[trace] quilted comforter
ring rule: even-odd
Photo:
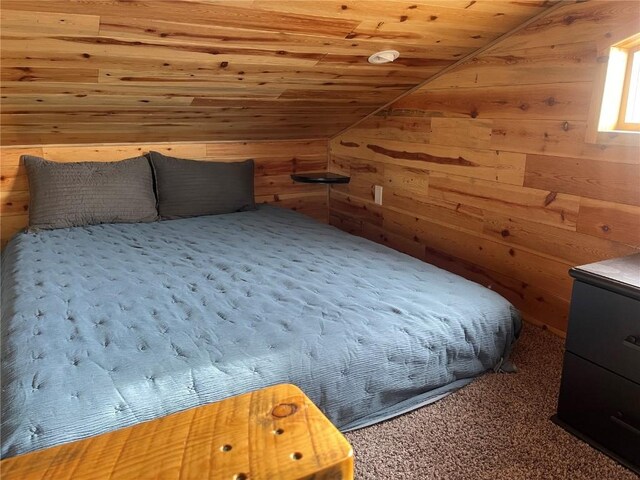
[[[519,314],[504,298],[484,287],[370,241],[352,236],[291,211],[265,205],[256,211],[143,224],[112,224],[19,234],[9,243],[2,256],[2,458],[94,435],[278,383],[296,383],[342,431],[365,426],[440,398],[505,360],[520,329]]]

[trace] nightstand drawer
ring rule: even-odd
[[[640,301],[605,289],[596,287],[579,281],[574,281],[568,332],[566,344],[566,350],[606,368],[635,382],[640,384]]]
[[[593,439],[605,447],[636,465],[640,467],[640,385],[612,373],[570,353],[566,353],[558,408],[559,419]]]

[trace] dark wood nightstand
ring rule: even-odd
[[[305,183],[326,184],[346,184],[350,182],[350,177],[337,174],[329,172],[316,172],[312,173],[306,173],[292,174],[291,177],[295,182]]]
[[[570,274],[574,281],[557,415],[552,418],[555,422],[591,445],[609,455],[635,472],[640,474],[640,253],[630,256],[599,262],[571,269]]]

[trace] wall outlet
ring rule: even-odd
[[[375,184],[374,189],[374,200],[375,204],[380,205],[382,205],[382,199],[383,187]]]

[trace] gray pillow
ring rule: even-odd
[[[188,160],[171,157],[152,151],[149,155],[154,171],[159,213],[162,219],[171,219],[245,211],[255,209],[254,192],[254,164],[253,160],[232,163]]]
[[[153,188],[153,175],[147,157],[140,157],[114,162],[84,162],[62,163],[50,161],[37,157],[25,155],[21,157],[27,172],[30,191],[29,228],[33,230],[42,229],[52,229],[106,223],[122,223],[151,222],[157,220],[158,216]]]

